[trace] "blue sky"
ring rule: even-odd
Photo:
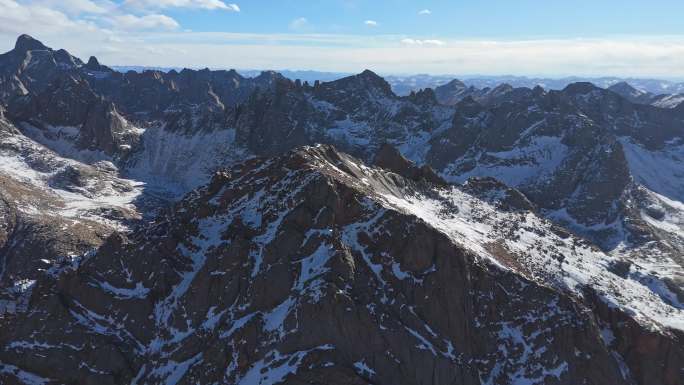
[[[453,1],[363,0],[334,0],[314,1],[292,0],[253,0],[239,5],[241,12],[234,14],[203,12],[189,12],[179,9],[167,12],[186,28],[198,31],[219,31],[269,33],[287,32],[290,21],[303,17],[308,19],[310,30],[321,33],[371,34],[409,34],[433,36],[444,38],[473,37],[492,37],[509,39],[539,37],[593,37],[616,34],[669,34],[684,33],[682,18],[684,14],[684,2],[675,0],[648,1],[640,0],[573,0],[569,1],[515,0]],[[377,28],[368,28],[363,24],[367,19],[379,22]],[[422,10],[430,10],[430,14],[417,15]]]
[[[574,75],[595,76],[605,75],[684,78],[684,1],[588,0],[561,1],[549,0],[416,1],[400,0],[249,0],[8,0],[0,0],[0,49],[10,49],[18,33],[28,33],[54,47],[62,47],[82,57],[96,55],[106,64],[253,69],[308,69],[330,71],[354,72],[369,68],[382,73],[503,74],[556,76]]]

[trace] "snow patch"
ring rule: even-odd
[[[290,374],[296,374],[303,360],[310,352],[318,350],[329,350],[334,349],[329,345],[325,345],[312,349],[303,351],[299,351],[287,354],[283,354],[276,350],[269,352],[265,358],[254,363],[244,376],[237,381],[237,385],[272,385],[284,382]]]

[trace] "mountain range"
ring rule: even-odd
[[[684,108],[677,95],[643,91],[631,83],[595,84],[577,81],[561,88],[500,84],[481,87],[458,80],[398,95],[394,85],[370,70],[330,81],[296,81],[270,70],[248,78],[233,70],[116,71],[91,57],[87,62],[22,34],[12,50],[0,56],[0,382],[10,384],[611,384],[678,385],[684,381]]]
[[[639,78],[597,77],[571,77],[551,78],[516,76],[452,75],[441,75],[419,74],[407,75],[387,74],[382,76],[391,86],[396,95],[405,96],[426,88],[435,88],[443,86],[457,78],[466,85],[478,88],[494,88],[502,84],[506,84],[516,87],[525,87],[532,88],[539,86],[551,90],[561,90],[570,84],[578,82],[590,82],[602,88],[608,88],[620,83],[627,83],[632,87],[642,92],[658,95],[677,95],[684,94],[684,82],[671,80]],[[312,83],[316,81],[332,81],[353,75],[349,73],[291,70],[277,70],[280,74],[292,80],[298,79]],[[172,70],[179,71],[183,68],[134,66],[112,66],[117,72],[126,72],[131,71],[142,72],[149,70],[168,72]],[[238,70],[241,75],[247,77],[257,77],[263,70]]]

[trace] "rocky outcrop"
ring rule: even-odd
[[[77,135],[74,139],[74,145],[83,149],[101,151],[109,155],[123,155],[136,144],[139,139],[135,128],[120,115],[113,103],[98,95],[93,91],[85,80],[69,75],[65,75],[58,78],[47,88],[42,92],[25,96],[20,99],[16,99],[9,105],[9,117],[15,121],[30,124],[41,129],[50,135],[50,127],[72,127],[78,131]]]
[[[271,160],[253,160],[216,176],[210,185],[191,194],[159,220],[128,236],[114,235],[98,250],[52,269],[33,286],[28,311],[2,320],[0,360],[7,369],[0,374],[4,381],[16,381],[18,372],[52,381],[108,384],[143,383],[307,383],[410,384],[459,383],[468,384],[517,382],[572,384],[580,383],[623,384],[631,382],[620,370],[622,362],[602,340],[598,318],[570,293],[528,277],[524,270],[504,268],[486,252],[480,255],[435,224],[394,205],[418,191],[428,195],[440,191],[425,181],[422,185],[391,172],[366,167],[357,160],[326,146],[305,148]],[[469,205],[456,199],[447,218]]]
[[[19,52],[26,52],[35,50],[40,51],[45,51],[50,49],[44,45],[44,44],[30,36],[26,34],[23,34],[18,37],[14,47],[14,51]]]
[[[79,59],[72,56],[64,50],[54,51],[28,35],[21,35],[17,40],[14,49],[0,56],[0,102],[6,102],[17,96],[25,95],[31,92],[39,92],[45,89],[55,77],[59,76],[65,71],[70,71],[79,67],[83,64]]]
[[[615,351],[622,356],[630,374],[636,383],[657,383],[671,385],[676,385],[682,381],[681,362],[684,357],[684,348],[680,342],[684,336],[681,330],[671,330],[666,337],[657,331],[641,329],[634,320],[622,313],[611,308],[598,299],[595,303],[594,310],[605,323],[607,328],[611,332],[606,332],[610,344]],[[595,293],[591,293],[590,298],[596,300]]]
[[[463,99],[462,95],[467,95],[466,90],[467,92],[468,88],[465,83],[457,79],[455,79],[444,85],[435,88],[435,92],[436,96],[440,103],[452,105]]]
[[[515,100],[530,92],[529,88],[515,88],[508,84],[501,84],[493,88],[488,87],[480,89],[473,86],[469,86],[457,79],[455,79],[444,85],[435,88],[436,99],[442,104],[447,105],[456,105],[468,98],[474,100],[483,105],[492,105],[506,101]]]
[[[631,102],[635,103],[646,104],[651,104],[654,100],[656,96],[650,93],[638,90],[626,82],[619,82],[607,88],[609,90],[618,94]]]
[[[83,122],[80,132],[79,143],[83,148],[103,151],[107,154],[112,155],[117,154],[122,155],[127,153],[132,147],[136,145],[139,139],[138,133],[135,128],[122,116],[118,112],[115,106],[112,103],[100,100],[91,107],[87,119]]]
[[[93,71],[93,76],[107,76],[105,74],[115,72],[110,68],[100,64],[97,58],[93,56],[91,56],[88,61],[83,68],[88,71]]]
[[[495,205],[498,209],[506,211],[525,211],[536,212],[538,209],[523,193],[515,189],[509,187],[494,178],[488,177],[474,177],[469,179],[464,183],[462,188],[469,193],[474,195],[483,200]]]
[[[419,167],[402,156],[398,150],[389,144],[385,144],[380,147],[374,159],[374,165],[396,173],[408,179],[418,182],[423,181],[438,185],[447,185],[446,181],[437,175],[430,167],[426,165]]]
[[[183,113],[188,115],[198,108],[220,109],[222,112],[246,101],[253,92],[273,89],[276,82],[284,79],[281,75],[271,72],[265,72],[255,78],[244,78],[234,70],[226,71],[195,70],[185,69],[179,72],[173,71],[166,73],[158,71],[145,71],[141,73],[130,71],[124,74],[115,72],[97,76],[91,75],[86,78],[95,91],[113,101],[120,110],[127,115],[148,119],[158,119],[170,113]],[[201,126],[187,125],[183,130],[200,131]]]

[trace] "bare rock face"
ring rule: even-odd
[[[114,72],[112,69],[99,63],[98,59],[92,55],[86,64],[85,63],[84,69],[92,72],[93,76],[106,76],[106,74]]]
[[[37,40],[27,35],[21,35],[17,40],[14,49],[0,56],[0,101],[5,102],[16,96],[22,96],[32,92],[39,92],[45,89],[52,80],[66,71],[74,70],[83,64],[79,59],[72,56],[64,50],[53,50],[47,47]]]
[[[139,138],[136,130],[117,110],[113,103],[94,93],[85,80],[69,75],[65,75],[56,79],[47,89],[37,94],[31,94],[15,100],[10,105],[9,116],[12,120],[25,124],[30,124],[41,129],[45,135],[52,135],[49,130],[54,127],[66,127],[76,129],[77,133],[72,140],[75,147],[95,151],[101,151],[108,155],[123,155],[138,142]]]
[[[638,90],[626,82],[620,82],[611,86],[607,89],[618,94],[628,100],[634,103],[645,104],[650,104],[654,102],[657,96],[650,93]]]
[[[111,103],[102,100],[97,102],[91,109],[87,119],[83,124],[81,129],[80,144],[83,148],[101,150],[108,154],[121,154],[126,152],[137,144],[139,138],[134,130],[124,117],[119,114],[115,106]]]
[[[435,88],[435,92],[436,98],[441,104],[454,106],[467,99],[475,101],[483,105],[492,106],[503,102],[515,100],[525,97],[531,93],[538,91],[527,88],[517,88],[505,83],[492,88],[487,87],[482,89],[477,88],[473,86],[467,86],[458,79],[455,79],[444,85]]]
[[[488,177],[474,177],[465,182],[462,187],[466,191],[474,195],[483,200],[496,205],[498,209],[507,211],[516,210],[535,212],[539,209],[521,192],[515,189],[509,187],[494,178]]]
[[[468,89],[465,83],[457,79],[455,79],[444,85],[435,88],[436,97],[441,102],[439,103],[455,105],[462,99],[469,96]]]
[[[28,35],[24,34],[19,36],[15,44],[15,51],[24,52],[35,50],[49,50],[46,46],[39,41]]]
[[[519,254],[503,240],[495,246],[496,234],[522,231],[540,241],[551,225],[525,211],[495,217],[487,213],[495,206],[453,186],[445,189],[427,181],[417,182],[381,169],[372,168],[327,146],[307,147],[267,161],[256,159],[215,176],[209,186],[190,194],[163,217],[126,237],[115,233],[99,249],[49,269],[33,286],[26,311],[1,319],[0,339],[3,382],[15,383],[23,376],[59,383],[110,384],[147,383],[258,383],[397,384],[490,383],[623,384],[644,383],[637,361],[624,360],[613,348],[617,342],[626,353],[639,349],[667,368],[647,383],[675,385],[681,378],[674,369],[683,362],[678,336],[665,332],[651,332],[622,308],[630,304],[619,299],[614,315],[630,323],[631,336],[616,334],[614,342],[605,337],[603,314],[591,312],[591,304],[605,301],[581,296],[578,291],[542,277],[547,265],[571,267],[580,260],[555,261],[553,248],[566,243],[582,254],[590,250],[578,240],[559,238]],[[479,236],[461,237],[458,228],[441,224],[450,220],[499,223],[488,233],[494,243],[479,244]],[[659,353],[646,346],[652,338],[660,346],[668,345],[668,352]],[[417,204],[420,193],[432,199],[434,206]],[[518,228],[512,219],[532,215]],[[615,286],[630,284],[614,275]]]
[[[14,120],[40,122],[57,126],[79,126],[86,120],[91,106],[97,97],[90,89],[85,81],[73,76],[66,74],[55,79],[43,91],[25,96],[14,100],[9,106],[10,117]]]
[[[386,144],[380,147],[380,148],[375,156],[374,165],[394,172],[408,179],[415,181],[426,181],[438,185],[447,185],[446,181],[440,177],[428,166],[419,167],[402,156],[398,150],[389,144]]]

